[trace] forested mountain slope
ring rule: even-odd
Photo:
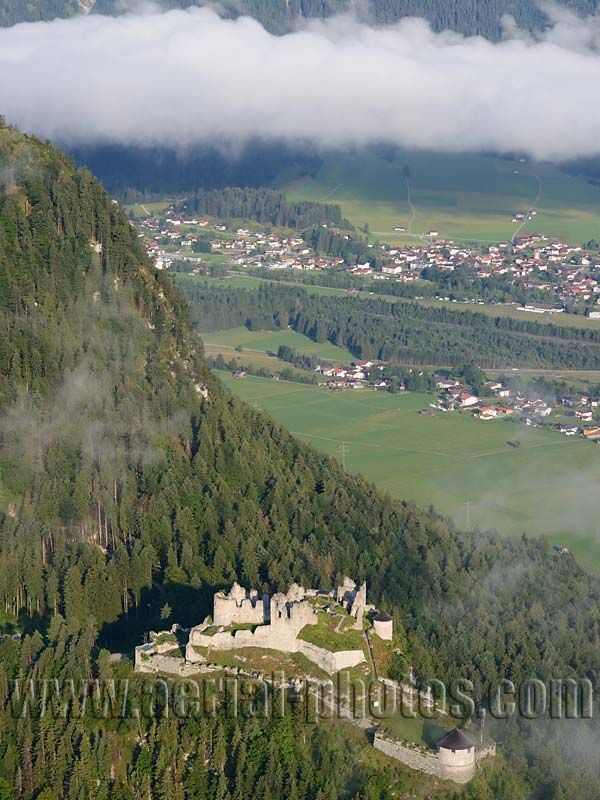
[[[279,0],[226,0],[220,4],[227,16],[249,15],[256,18],[268,29],[276,33],[282,33],[290,29],[293,20],[299,16],[310,18],[326,17],[351,10],[369,22],[379,24],[390,23],[407,16],[423,17],[430,21],[435,30],[451,29],[469,35],[477,34],[496,40],[501,34],[501,19],[504,14],[511,14],[522,28],[542,29],[548,20],[535,0],[371,0],[367,5],[353,0],[290,0],[284,3]],[[37,0],[33,3],[22,0],[0,0],[0,25],[10,25],[23,21],[49,20],[58,17],[66,17],[92,9],[93,13],[113,14],[120,13],[122,6],[115,0],[100,0],[78,3],[73,0]],[[561,4],[582,13],[592,13],[598,8],[597,0],[558,0]],[[162,4],[164,8],[185,7],[204,4],[183,0],[166,0]]]
[[[0,605],[2,633],[23,632],[23,641],[0,640],[0,789],[6,797],[32,798],[237,797],[389,797],[388,788],[365,767],[358,768],[335,737],[319,744],[320,731],[292,732],[293,720],[269,723],[270,745],[255,721],[145,719],[111,726],[70,717],[26,716],[15,722],[7,695],[12,679],[62,677],[87,679],[111,674],[102,646],[130,648],[146,629],[176,621],[192,624],[205,616],[213,590],[234,581],[280,590],[293,580],[329,587],[346,572],[368,582],[372,599],[390,609],[406,632],[405,654],[422,677],[473,678],[478,695],[500,678],[600,676],[600,586],[568,557],[556,557],[543,542],[459,531],[438,515],[392,500],[295,439],[270,418],[234,399],[211,374],[189,325],[184,305],[168,277],[154,270],[126,218],[86,170],[75,171],[68,160],[47,145],[0,126]],[[568,741],[561,762],[531,734],[506,751],[512,765],[493,779],[510,782],[510,788],[471,788],[469,797],[524,797],[540,780],[552,788],[570,781],[582,798],[596,797],[596,759],[571,764]]]

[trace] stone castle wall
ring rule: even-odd
[[[186,660],[193,664],[204,660],[194,648],[199,647],[221,651],[234,650],[250,647],[302,654],[322,669],[331,674],[343,669],[351,668],[365,661],[363,650],[353,650],[333,652],[297,638],[297,634],[293,627],[266,625],[258,628],[254,631],[246,630],[238,630],[233,633],[228,631],[218,632],[212,635],[208,635],[197,629],[192,629],[186,651]]]
[[[458,784],[466,784],[473,778],[478,762],[485,757],[492,757],[496,755],[496,743],[491,743],[482,747],[465,750],[451,751],[441,750],[436,753],[424,753],[405,745],[398,741],[384,737],[379,732],[375,732],[374,741],[374,747],[388,756],[397,760],[410,768],[421,771]]]
[[[298,640],[298,651],[326,672],[332,674],[341,670],[351,668],[365,661],[365,657],[363,651],[359,650],[355,650],[332,652],[308,642]]]
[[[182,677],[190,677],[197,674],[198,670],[194,665],[181,658],[160,654],[154,654],[145,658],[141,647],[135,648],[135,671],[145,673],[163,673],[175,675]]]
[[[335,591],[325,594],[313,589],[307,590],[295,583],[291,585],[286,593],[277,593],[271,596],[246,589],[235,582],[228,593],[218,592],[214,595],[213,619],[212,624],[207,621],[191,629],[186,649],[186,660],[191,664],[201,663],[204,659],[196,652],[197,648],[220,651],[254,648],[302,654],[330,674],[356,666],[366,660],[362,649],[333,652],[298,639],[301,629],[318,622],[318,611],[309,599],[321,594],[330,598],[335,596],[345,607],[348,614],[355,617],[355,628],[362,630],[363,616],[366,611],[366,582],[359,587],[350,578],[344,578],[344,584]],[[154,657],[162,654],[157,646],[154,650]],[[254,627],[230,630],[241,625]]]
[[[477,763],[484,758],[489,757],[495,757],[497,750],[496,742],[491,742],[481,746],[476,749],[476,763]]]
[[[387,739],[376,732],[374,739],[374,747],[390,757],[396,759],[410,768],[442,778],[442,768],[437,754],[431,753],[423,753],[404,745],[399,742]]]
[[[203,647],[222,651],[247,647],[265,648],[293,652],[297,652],[297,632],[294,627],[283,625],[276,626],[270,625],[262,625],[253,630],[219,631],[211,635],[204,633],[203,629],[195,628],[191,630],[187,648],[188,653],[192,647]]]

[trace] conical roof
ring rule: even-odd
[[[392,621],[393,618],[383,610],[379,610],[381,611],[378,611],[374,618],[375,621],[382,622],[387,622]]]
[[[475,742],[466,734],[461,729],[454,729],[437,741],[437,747],[449,750],[465,750],[470,749],[476,746]]]

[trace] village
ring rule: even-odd
[[[437,413],[454,413],[469,414],[481,421],[507,418],[530,427],[550,427],[567,436],[578,436],[589,441],[600,442],[600,398],[586,394],[559,394],[551,399],[543,399],[534,392],[526,393],[512,389],[504,381],[495,379],[483,381],[478,389],[451,375],[428,374],[417,368],[406,368],[404,372],[408,379],[394,386],[388,372],[390,368],[384,361],[356,360],[346,366],[318,365],[315,371],[326,379],[322,384],[333,391],[370,388],[380,390],[405,392],[410,390],[411,376],[415,376],[420,390],[425,389],[437,395],[436,399],[418,413],[424,416],[433,416]],[[392,373],[397,376],[398,368],[391,368]]]
[[[448,272],[466,268],[473,279],[498,279],[538,299],[514,304],[522,311],[553,315],[583,304],[588,307],[599,306],[598,310],[588,310],[589,317],[600,319],[600,252],[594,242],[586,246],[569,244],[542,234],[530,233],[516,236],[514,241],[480,246],[461,244],[440,238],[438,231],[432,230],[412,241],[408,238],[399,245],[369,242],[366,246],[374,255],[362,263],[346,264],[343,258],[315,253],[300,234],[269,229],[250,224],[246,227],[230,226],[220,221],[185,216],[170,206],[158,217],[150,215],[136,222],[140,234],[159,269],[171,269],[182,262],[191,274],[204,275],[216,256],[223,265],[237,269],[250,269],[316,271],[334,269],[344,271],[353,276],[370,280],[403,283],[422,281],[433,270]],[[336,229],[335,234],[348,240],[352,234]],[[520,212],[513,217],[515,222],[525,217]],[[471,302],[483,302],[479,297],[472,297]],[[449,300],[441,296],[435,299]]]
[[[342,258],[323,257],[315,253],[301,236],[253,226],[229,228],[223,221],[184,216],[170,205],[160,218],[150,215],[135,223],[159,269],[181,269],[181,263],[193,275],[207,274],[216,262],[226,268],[263,268],[267,270],[339,270],[371,280],[405,282],[421,280],[424,273],[433,267],[444,272],[469,267],[478,278],[500,277],[524,288],[543,290],[548,296],[548,303],[525,302],[519,310],[550,315],[564,313],[566,304],[587,302],[589,319],[600,318],[600,253],[593,248],[567,244],[539,234],[518,235],[513,242],[477,248],[440,239],[436,230],[430,231],[415,244],[404,242],[401,247],[382,243],[368,246],[385,254],[384,264],[378,271],[369,263],[349,265]],[[370,389],[398,392],[426,390],[436,396],[420,413],[425,416],[450,413],[469,414],[481,421],[505,419],[532,427],[550,427],[563,435],[600,442],[600,399],[584,394],[540,398],[535,392],[516,390],[499,379],[486,381],[479,388],[466,384],[459,376],[426,374],[417,368],[402,370],[403,377],[398,377],[398,369],[382,361],[356,360],[346,364],[321,362],[314,368],[319,383],[331,391]],[[512,219],[516,222],[525,220],[525,215],[518,211]],[[529,221],[536,215],[536,209],[527,212]],[[337,235],[348,238],[350,234],[338,230]],[[235,377],[243,377],[246,373],[241,368]],[[599,305],[599,311],[590,310],[591,305]]]

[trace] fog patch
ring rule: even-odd
[[[448,32],[434,33],[424,20],[408,18],[388,27],[371,27],[350,16],[299,22],[292,33],[274,37],[252,18],[223,19],[210,7],[160,12],[154,9],[113,18],[96,15],[44,23],[22,24],[0,31],[0,107],[9,120],[30,131],[68,145],[109,142],[147,146],[172,145],[183,148],[203,143],[228,143],[232,148],[256,138],[315,143],[324,147],[361,146],[375,141],[450,152],[481,150],[526,153],[537,159],[559,160],[599,154],[600,107],[593,102],[600,79],[600,18],[582,18],[548,3],[549,29],[536,35],[520,31],[511,19],[504,20],[505,38],[498,43]]]

